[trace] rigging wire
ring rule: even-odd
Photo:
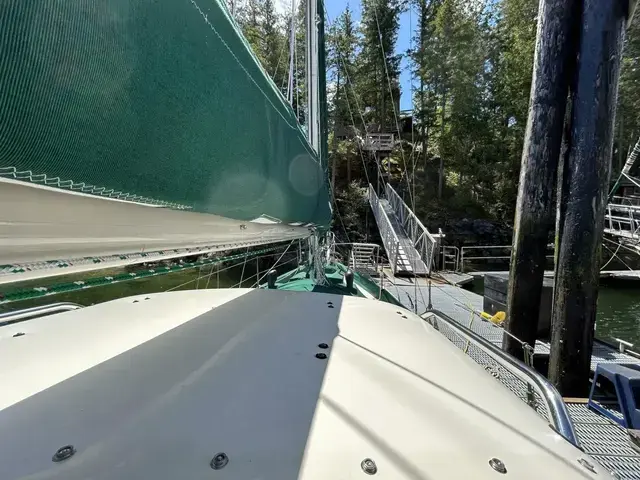
[[[331,194],[333,198],[333,202],[336,208],[336,213],[344,231],[348,242],[351,243],[348,233],[337,204],[337,199],[335,195],[335,192],[331,186],[330,187]],[[343,66],[348,84],[351,86],[355,101],[357,102],[357,98],[355,90],[349,78],[347,66],[341,51],[337,50],[338,56]],[[366,179],[368,184],[371,184],[367,168],[361,143],[360,142],[356,142],[362,163]],[[345,97],[352,124],[355,131],[357,130],[353,113],[349,99],[348,90],[347,91]],[[332,22],[327,12],[325,10],[325,17],[330,27]],[[364,119],[361,112],[359,112],[362,119],[364,126]],[[366,136],[366,128],[365,130],[365,138]]]
[[[282,258],[293,244],[295,240],[292,240],[284,251],[276,261],[274,265],[269,269],[269,271],[276,268],[274,267],[278,266],[278,264]],[[256,283],[251,287],[253,288],[259,285],[260,281],[262,281],[264,278],[268,273],[268,270],[263,277],[259,278]]]
[[[622,246],[622,243],[619,243],[615,251],[607,262],[602,266],[600,270],[603,271],[613,260],[617,255],[618,252]],[[603,244],[603,245],[607,250],[611,251],[607,246]],[[619,256],[618,258],[622,263],[622,261]]]
[[[295,57],[296,42],[295,41],[295,0],[291,0],[291,8],[290,31],[290,35],[289,46],[290,50],[289,63],[289,70],[287,90],[287,99],[292,106],[293,104],[293,85]]]
[[[172,291],[189,284],[195,282],[199,282],[199,280],[207,276],[212,274],[206,272],[205,274],[196,278],[190,280],[184,283],[166,290],[166,292]],[[222,272],[226,271],[239,265],[241,262],[236,262],[222,269],[217,271],[218,274]],[[274,256],[279,254],[275,253],[273,254],[261,255],[254,258],[265,258]],[[247,255],[244,256],[244,261],[246,261]]]
[[[272,77],[274,80],[274,84],[276,81],[277,75],[282,58],[287,45],[284,41],[279,54],[279,55],[275,70]]]
[[[207,278],[207,282],[205,286],[205,289],[208,289],[208,287],[213,271],[214,264],[212,264],[210,270],[209,274]],[[245,262],[246,260],[246,255],[245,257]]]
[[[299,95],[300,91],[297,72],[299,71],[298,60],[298,58],[297,47],[294,51],[295,70],[296,72],[295,82],[296,100],[296,117],[298,121],[299,123],[300,121],[300,102]]]
[[[0,304],[33,299],[63,293],[83,291],[89,288],[93,288],[145,278],[160,276],[196,268],[213,263],[218,264],[237,261],[221,271],[236,267],[245,256],[263,258],[277,256],[279,252],[267,254],[283,246],[279,246],[263,249],[246,254],[237,254],[206,261],[187,262],[183,264],[168,266],[157,266],[150,269],[133,272],[126,272],[100,277],[96,277],[80,280],[20,289],[13,291],[5,291],[0,294]],[[172,290],[198,280],[193,279],[185,284],[172,288]]]
[[[348,242],[349,243],[351,243],[348,232],[344,223],[342,217],[340,213],[339,207],[337,203],[337,199],[333,190],[334,189],[330,187],[329,189],[332,197],[333,197],[333,203],[335,207],[336,213],[341,224]]]
[[[385,73],[389,89],[390,98],[392,102],[392,107],[398,135],[400,138],[400,129],[398,117],[395,106],[390,77],[388,70],[387,60],[383,44],[379,21],[377,12],[376,1],[373,1],[372,4],[377,27],[379,44],[380,46]],[[403,163],[403,167],[405,171],[405,176],[407,181],[408,193],[413,210],[415,208],[415,203],[412,196],[411,187],[409,180],[407,168],[406,158],[404,154],[404,149],[401,142],[400,149]],[[412,145],[412,149],[414,149],[415,145]]]
[[[631,271],[633,271],[633,269],[618,256],[618,260],[624,265]],[[613,254],[612,258],[616,256],[616,254],[609,248],[605,245],[603,243],[604,249],[605,247],[608,251],[613,253]],[[617,250],[616,251],[617,253]]]
[[[367,134],[366,125],[361,107],[359,103],[357,93],[349,75],[349,70],[345,61],[344,57],[340,51],[338,51],[338,56],[343,66],[348,86],[350,86],[356,104],[356,108],[363,126],[365,138]],[[364,155],[360,142],[357,142],[367,181],[367,183],[371,185],[370,179],[368,175]],[[415,274],[415,259],[412,263],[412,270],[414,273],[415,285],[414,290],[420,291],[420,295],[424,304],[427,305],[422,289],[417,288],[417,277]],[[347,92],[346,98],[347,106],[349,111],[352,124],[355,130],[358,131],[349,99],[349,96]],[[385,179],[380,167],[380,163],[376,160],[377,173],[380,178]],[[325,16],[328,24],[331,26],[331,20],[325,11]],[[396,290],[399,291],[397,285],[393,284],[396,286]],[[406,163],[405,165],[405,173],[406,171]]]
[[[363,112],[358,100],[358,96],[348,71],[347,65],[341,52],[338,49],[338,56],[343,66],[347,82],[351,89],[356,105],[356,109],[362,123],[363,133],[364,137],[363,141],[366,141],[367,134],[366,123],[364,119]],[[368,183],[371,184],[368,174],[361,142],[356,142],[360,153],[364,171]],[[359,131],[356,125],[355,121],[348,97],[348,93],[347,92],[346,100],[352,123],[355,131]],[[330,28],[332,23],[328,14],[325,10],[325,17]],[[376,165],[379,175],[381,175],[380,165],[376,161]]]
[[[240,283],[241,285],[244,277],[244,274],[246,266],[247,261],[247,257],[248,258],[246,254],[245,256],[242,270]],[[246,252],[248,255],[249,249],[249,247],[247,247],[247,252]]]
[[[241,281],[227,288],[242,288],[242,283],[244,283],[244,281],[248,280],[258,275],[263,272],[266,274],[267,273],[273,269],[273,267],[271,267],[267,269],[252,275]],[[285,261],[280,264],[280,266],[290,263],[294,261],[297,261],[297,258],[292,258],[290,259]]]
[[[412,166],[412,182],[413,199],[412,208],[415,212],[415,188],[416,184],[415,173],[417,158],[415,144],[414,114],[415,108],[414,102],[415,96],[415,88],[413,71],[409,63],[410,80],[411,102],[412,107],[411,112],[411,141],[412,147],[410,159]],[[413,7],[411,3],[409,5],[409,48],[412,53],[413,50],[413,26],[412,13]]]

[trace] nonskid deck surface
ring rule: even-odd
[[[603,469],[591,476],[578,461],[585,455],[549,428],[548,424],[503,388],[495,388],[493,380],[426,322],[402,308],[374,300],[324,294],[275,290],[215,289],[140,295],[1,328],[0,340],[0,377],[8,388],[0,392],[0,448],[0,479],[32,477],[69,480],[91,478],[113,479],[154,478],[301,479],[361,478],[365,459],[375,462],[378,479],[496,479],[488,459],[499,458],[514,478],[608,478]],[[60,463],[51,461],[56,449],[71,444],[78,453]],[[230,461],[221,471],[213,471],[209,463],[222,452]]]
[[[400,275],[411,275],[424,276],[428,274],[428,269],[417,250],[415,248],[412,241],[405,231],[387,199],[380,198],[379,203],[384,210],[398,239],[400,246],[398,273]]]
[[[586,403],[567,403],[580,441],[585,451],[596,459],[608,470],[614,473],[623,480],[640,478],[640,454],[630,444],[626,430],[605,417],[587,408]],[[483,297],[467,290],[453,286],[431,283],[431,301],[433,308],[442,311],[460,324],[469,328],[495,345],[501,347],[503,338],[503,330],[481,319],[471,311],[480,312],[483,308]],[[452,331],[441,329],[442,333],[461,349],[467,349],[470,356],[525,402],[527,398],[527,386],[507,370],[499,365],[485,353],[464,341]],[[407,308],[419,314],[426,311],[429,300],[429,281],[425,279],[417,279],[417,285],[414,279],[390,278],[384,286]],[[591,364],[593,370],[598,363],[631,363],[640,364],[640,360],[602,344],[595,344]],[[536,341],[535,354],[548,354],[550,346],[547,342]],[[539,401],[540,409],[537,411],[546,417],[546,409]]]

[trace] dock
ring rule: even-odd
[[[470,329],[498,347],[502,347],[503,329],[483,319],[475,313],[483,310],[483,297],[477,294],[449,284],[439,284],[432,282],[429,289],[429,280],[420,278],[408,279],[388,276],[384,287],[399,300],[406,308],[419,314],[425,313],[430,300],[433,308],[443,312],[461,325]],[[569,411],[579,440],[585,452],[621,480],[640,479],[640,453],[630,445],[628,432],[616,423],[588,408],[585,399],[564,399]],[[440,332],[457,346],[467,352],[470,357],[516,395],[526,402],[531,400],[531,393],[523,382],[485,353],[462,339],[452,330],[440,328]],[[594,345],[594,350],[591,365],[593,371],[598,363],[631,363],[640,364],[640,359],[617,350],[608,345],[599,342]],[[534,355],[549,355],[549,343],[538,341],[535,346]],[[542,416],[548,419],[546,408],[540,401],[535,410]]]
[[[600,272],[600,279],[613,279],[635,281],[640,280],[640,270],[604,270]],[[490,274],[499,274],[508,275],[509,271],[470,271],[463,274],[473,277],[483,277]],[[550,278],[554,276],[554,271],[545,271],[543,276]]]

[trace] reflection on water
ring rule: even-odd
[[[614,338],[619,338],[634,344],[636,350],[640,350],[640,282],[634,281],[617,281],[609,280],[600,284],[596,329],[596,338],[612,342]],[[478,277],[468,288],[479,295],[483,295],[483,279]]]
[[[633,343],[636,351],[640,346],[640,282],[611,282],[601,285],[599,293],[597,322],[596,327],[596,336],[604,340],[611,340],[616,337]]]

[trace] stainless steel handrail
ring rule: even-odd
[[[84,307],[81,305],[69,302],[61,302],[52,304],[7,312],[0,314],[0,327],[16,323],[22,321],[60,312],[74,310],[82,308]]]
[[[538,392],[545,403],[549,412],[550,420],[555,430],[568,441],[580,449],[580,446],[569,412],[560,394],[550,382],[542,375],[519,360],[506,353],[471,330],[461,325],[449,316],[438,310],[432,309],[422,315],[423,320],[427,315],[435,315],[462,336],[489,355],[500,364],[527,384],[531,384]]]

